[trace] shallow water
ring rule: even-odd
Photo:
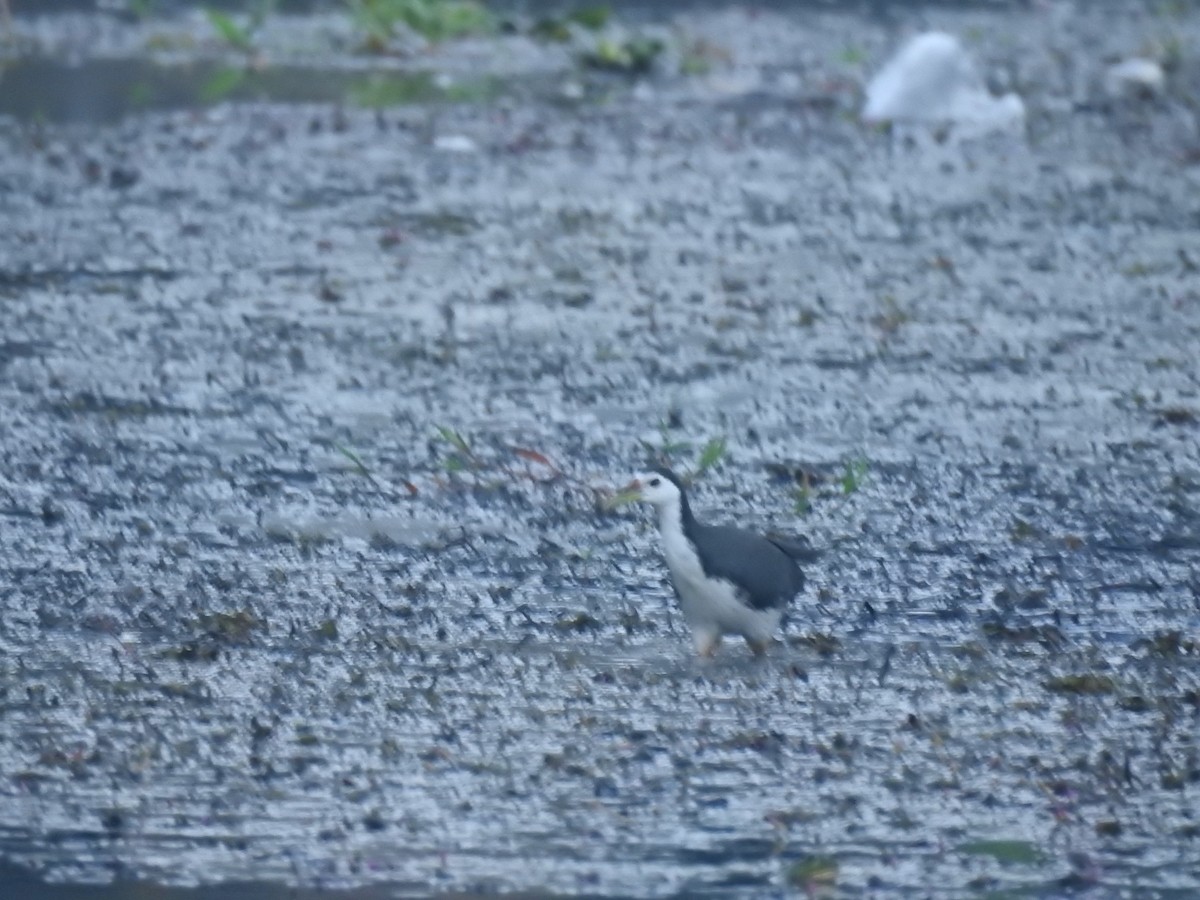
[[[429,71],[361,71],[289,65],[258,67],[213,60],[169,64],[138,58],[94,59],[76,63],[33,57],[15,63],[4,71],[4,90],[0,95],[0,114],[26,121],[95,125],[115,123],[130,115],[156,111],[205,108],[224,103],[270,102],[275,103],[325,103],[377,109],[420,103],[483,102],[521,87],[513,81],[444,79]]]
[[[510,891],[598,896],[783,895],[793,866],[813,856],[835,860],[839,895],[1191,896],[1200,889],[1197,809],[1200,611],[1196,370],[1200,172],[1194,164],[1197,62],[1185,53],[1164,97],[1115,105],[1093,95],[1094,54],[1200,28],[1200,18],[1053,10],[904,12],[901,22],[989,30],[988,66],[1013,73],[1032,111],[1027,133],[962,142],[871,131],[854,122],[856,79],[886,55],[893,31],[833,13],[694,11],[687,30],[728,45],[736,65],[701,76],[608,81],[601,99],[569,104],[533,95],[375,111],[273,103],[130,115],[100,127],[1,120],[0,418],[4,431],[0,492],[0,857],[54,884],[109,884],[105,898],[144,884],[378,888],[383,896]],[[593,489],[613,488],[665,449],[683,470],[712,436],[726,435],[730,454],[695,489],[702,517],[807,534],[818,553],[780,649],[761,663],[732,643],[714,663],[693,661],[644,510],[597,511]],[[861,485],[840,480],[865,460]]]

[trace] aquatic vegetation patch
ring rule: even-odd
[[[474,0],[347,0],[356,22],[368,36],[368,47],[381,50],[400,28],[406,28],[432,42],[439,42],[490,31],[494,26],[493,17],[484,5]]]

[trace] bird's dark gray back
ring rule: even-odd
[[[744,591],[751,608],[762,609],[784,606],[804,587],[803,574],[793,559],[781,549],[767,539],[741,529],[725,526],[704,526],[696,523],[687,536],[695,544],[706,575],[729,580]]]

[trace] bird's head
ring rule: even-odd
[[[656,468],[638,476],[623,489],[622,493],[627,493],[633,499],[647,502],[659,509],[682,503],[684,491],[682,481],[672,472],[664,468]]]

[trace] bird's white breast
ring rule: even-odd
[[[696,546],[688,538],[684,530],[681,503],[668,501],[657,505],[659,525],[665,557],[681,610],[693,633],[697,648],[701,653],[710,654],[723,633],[741,634],[754,644],[764,645],[773,639],[773,635],[781,620],[783,606],[757,609],[748,604],[744,590],[729,579],[706,574]]]
[[[687,538],[677,509],[665,509],[660,514],[660,528],[667,565],[679,597],[681,609],[686,619],[693,628],[717,633],[727,631],[751,635],[761,639],[769,636],[779,620],[778,612],[752,610],[739,599],[737,587],[727,580],[710,578],[705,573],[695,547]]]

